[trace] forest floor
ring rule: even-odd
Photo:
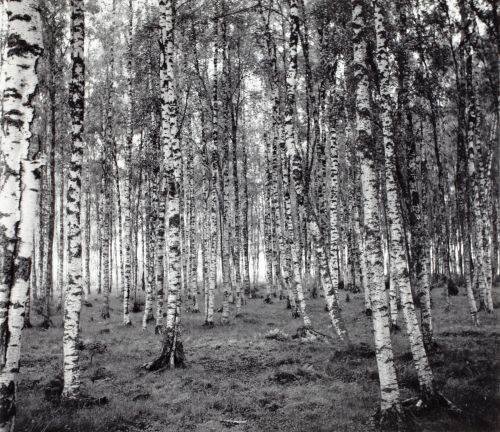
[[[308,300],[310,315],[317,330],[332,336],[330,342],[301,342],[292,338],[282,341],[265,339],[265,333],[277,328],[292,336],[301,324],[300,319],[292,320],[284,300],[265,305],[261,297],[247,301],[242,316],[231,320],[231,324],[210,329],[203,327],[203,314],[183,313],[183,334],[188,368],[151,373],[140,367],[160,353],[160,337],[155,335],[152,323],[146,332],[141,331],[142,313],[132,314],[134,327],[125,328],[121,324],[121,305],[113,293],[112,318],[104,322],[100,317],[100,300],[91,295],[92,307],[84,307],[82,314],[83,340],[87,347],[82,352],[82,377],[87,394],[108,398],[108,405],[77,409],[59,407],[53,400],[62,376],[62,339],[61,316],[54,316],[54,327],[44,331],[36,326],[24,331],[18,399],[17,431],[43,432],[194,431],[200,432],[241,431],[367,431],[379,402],[379,386],[373,345],[371,319],[363,315],[363,294],[349,294],[350,301],[346,302],[347,292],[341,292],[343,312],[354,346],[350,348],[342,347],[334,336],[321,298]],[[441,286],[432,290],[436,348],[431,355],[431,363],[441,392],[464,412],[458,416],[447,412],[436,412],[414,418],[418,431],[498,431],[500,405],[499,308],[491,314],[481,313],[481,327],[471,326],[464,289],[452,299],[452,310],[445,312]],[[415,395],[418,385],[404,332],[397,332],[394,338],[396,365],[403,399]],[[495,292],[496,307],[500,302],[500,288],[497,284]]]

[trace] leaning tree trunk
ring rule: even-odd
[[[361,179],[363,194],[364,223],[366,228],[367,276],[371,290],[372,314],[377,362],[381,392],[381,424],[390,424],[399,423],[402,414],[400,400],[399,388],[394,363],[394,359],[390,334],[390,323],[387,311],[388,305],[385,295],[379,213],[377,198],[378,189],[376,167],[376,153],[374,146],[372,133],[370,97],[367,56],[367,44],[366,40],[368,27],[365,23],[366,5],[364,0],[353,0],[353,6],[352,19],[354,31],[353,38],[354,58],[353,62],[355,85],[356,120],[357,137],[356,141],[361,157]]]
[[[411,352],[415,363],[422,399],[428,401],[435,397],[435,387],[432,373],[424,346],[413,301],[409,276],[407,269],[405,238],[403,228],[403,221],[397,188],[396,165],[392,118],[393,95],[395,87],[391,79],[387,35],[385,22],[387,14],[383,1],[375,0],[375,19],[377,50],[377,62],[380,79],[382,133],[385,155],[385,170],[387,201],[387,212],[390,235],[390,263],[391,285],[394,285],[394,290],[400,292]],[[395,305],[391,304],[391,324],[396,325],[397,309],[392,309]],[[391,300],[395,303],[395,297]]]
[[[68,242],[69,246],[68,275],[68,285],[66,290],[63,340],[64,362],[64,379],[63,398],[74,399],[79,396],[80,390],[79,350],[78,345],[80,334],[80,315],[83,289],[82,278],[82,246],[81,223],[81,176],[83,157],[83,139],[85,82],[84,43],[85,38],[84,9],[83,0],[72,0],[71,26],[72,36],[71,40],[72,50],[72,77],[70,85],[70,99],[69,103],[72,121],[72,149],[67,197]]]
[[[31,125],[34,113],[33,100],[37,87],[36,63],[43,50],[42,44],[41,23],[37,1],[5,1],[4,6],[8,19],[7,43],[2,54],[3,61],[0,79],[0,86],[2,102],[0,142],[0,148],[5,166],[0,185],[0,200],[2,208],[0,215],[0,416],[0,432],[8,432],[14,430],[17,376],[19,369],[20,345],[20,334],[24,323],[23,316],[28,289],[33,235],[38,188],[37,184],[40,174],[35,171],[41,163],[28,160],[28,152],[31,135]]]

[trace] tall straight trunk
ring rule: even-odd
[[[395,85],[391,77],[390,70],[388,44],[386,26],[387,12],[382,1],[376,0],[375,5],[375,20],[377,51],[377,62],[380,79],[382,133],[385,153],[385,172],[387,200],[387,212],[390,243],[390,263],[391,285],[401,293],[402,305],[412,354],[417,372],[422,398],[426,400],[435,396],[435,389],[433,377],[423,342],[422,334],[419,327],[412,296],[409,275],[408,275],[403,221],[397,187],[396,157],[394,145],[392,114],[393,96]],[[391,324],[396,326],[397,308],[391,303]],[[392,308],[396,308],[395,314]]]
[[[98,276],[97,274],[98,283],[97,294],[102,294],[102,282],[103,257],[103,234],[104,218],[102,213],[103,205],[103,188],[102,184],[104,180],[101,178],[101,183],[98,194],[98,198],[96,201],[96,212],[98,220],[97,227],[97,233],[98,255]]]
[[[266,296],[265,301],[270,303],[270,297],[273,290],[274,277],[273,276],[273,217],[271,203],[272,174],[271,167],[271,159],[270,154],[271,150],[270,142],[266,135],[264,136],[265,146],[265,170],[264,197],[264,230],[265,244],[266,272]]]
[[[66,227],[65,196],[66,175],[65,170],[65,158],[66,152],[64,146],[63,140],[61,140],[60,153],[59,182],[59,225],[58,248],[59,255],[58,258],[58,285],[61,303],[64,295],[65,285],[65,279],[64,279],[66,271],[65,267],[66,263]]]
[[[217,201],[216,184],[217,180],[216,175],[216,171],[212,169],[211,178],[209,184],[209,196],[207,205],[209,213],[207,216],[210,228],[208,241],[210,250],[209,274],[208,277],[209,282],[208,291],[207,308],[205,324],[207,326],[213,326],[215,294],[217,275]]]
[[[174,62],[174,5],[172,0],[160,0],[160,41],[161,67],[164,71],[164,80],[162,84],[162,128],[169,128],[161,134],[166,140],[164,144],[166,165],[165,174],[168,191],[168,231],[169,235],[168,248],[168,291],[162,348],[160,356],[146,366],[149,371],[164,367],[184,367],[184,353],[180,330],[180,290],[181,286],[180,233],[180,210],[179,206],[181,179],[181,156],[178,125],[178,109],[175,91]]]
[[[102,247],[103,257],[103,271],[104,275],[103,282],[104,300],[101,312],[101,316],[104,320],[110,317],[109,308],[109,297],[112,287],[111,273],[112,269],[112,210],[113,206],[112,191],[112,171],[113,161],[115,153],[115,145],[113,133],[113,123],[114,119],[113,112],[114,80],[114,41],[112,36],[109,48],[109,62],[107,76],[106,112],[105,129],[105,142],[103,168],[104,182],[104,209],[103,243]],[[116,0],[112,0],[112,17],[115,17]]]
[[[249,254],[250,256],[249,245],[249,219],[248,215],[249,211],[248,178],[248,158],[245,139],[243,140],[242,151],[242,184],[243,188],[242,195],[242,204],[241,208],[242,216],[242,227],[241,231],[242,239],[243,261],[243,287],[244,285],[243,293],[251,298],[250,279],[250,261]]]
[[[86,216],[85,225],[85,246],[86,250],[84,267],[85,265],[85,279],[84,283],[85,299],[88,300],[88,297],[91,293],[91,277],[90,272],[91,244],[91,196],[90,175],[90,171],[89,160],[87,157],[86,193],[86,202],[85,218]]]
[[[154,244],[154,228],[152,225],[152,220],[151,215],[152,211],[152,206],[151,193],[147,193],[145,198],[146,206],[145,204],[146,246],[146,256],[147,276],[145,298],[145,306],[142,324],[142,328],[146,330],[148,322],[154,319],[153,311],[154,295],[154,282],[155,278],[154,253],[155,249]],[[146,186],[150,190],[151,180],[149,174],[148,175]]]
[[[34,113],[33,97],[36,92],[38,81],[36,71],[36,66],[39,56],[43,53],[40,15],[35,1],[5,1],[4,7],[8,21],[6,36],[8,42],[3,49],[2,57],[3,61],[0,78],[0,84],[2,103],[0,141],[0,150],[3,156],[4,169],[0,186],[0,200],[2,208],[0,215],[0,398],[0,432],[6,432],[14,430],[16,408],[16,389],[19,367],[21,330],[24,324],[23,315],[27,296],[31,261],[33,235],[39,179],[40,175],[36,170],[40,164],[28,158],[32,122]]]
[[[63,340],[64,362],[64,380],[63,397],[69,399],[78,397],[80,390],[79,350],[77,345],[80,337],[80,315],[83,289],[82,278],[81,198],[81,176],[83,157],[84,99],[85,95],[85,74],[84,51],[85,29],[83,0],[73,0],[71,17],[72,75],[70,86],[70,107],[72,122],[72,147],[68,187],[67,206],[69,257],[68,264],[68,285],[66,290]]]
[[[211,255],[210,240],[210,234],[211,230],[210,226],[209,209],[209,194],[207,194],[205,213],[205,217],[201,218],[199,227],[202,238],[201,239],[202,244],[201,247],[202,269],[202,275],[204,298],[204,318],[205,316],[204,326],[208,322],[209,314],[208,316],[209,306],[208,302],[209,298],[209,291],[210,283],[209,276]],[[213,313],[212,315],[212,322],[213,320]]]
[[[400,7],[399,26],[402,40],[400,49],[401,53],[398,59],[399,87],[399,111],[401,136],[399,140],[405,144],[407,155],[408,198],[409,228],[411,235],[410,249],[411,253],[410,268],[413,284],[420,303],[421,323],[423,339],[426,348],[431,347],[433,340],[433,332],[430,287],[430,274],[429,251],[430,247],[428,230],[425,224],[423,212],[424,188],[419,188],[420,175],[419,170],[421,155],[418,154],[417,147],[418,134],[414,130],[414,118],[409,99],[410,87],[410,66],[409,51],[410,37],[408,33],[407,24],[409,13],[407,4]]]
[[[50,106],[50,124],[51,134],[49,156],[49,165],[44,172],[47,173],[47,168],[50,172],[50,178],[47,183],[49,187],[46,234],[47,238],[46,243],[46,254],[47,264],[44,282],[45,286],[44,291],[50,298],[53,293],[53,285],[54,267],[53,252],[54,242],[56,238],[55,231],[55,209],[56,205],[55,162],[56,132],[56,95],[54,79],[52,72],[51,81],[51,87],[49,92]],[[49,61],[52,71],[54,70],[53,48],[49,54]]]
[[[103,198],[102,209],[103,212],[101,230],[102,234],[101,238],[102,270],[102,280],[103,302],[101,313],[101,318],[106,319],[110,318],[109,303],[109,298],[111,289],[110,270],[111,238],[110,228],[111,208],[109,186],[108,174],[106,173],[108,164],[106,160],[108,158],[107,153],[110,149],[105,149],[105,154],[103,164],[103,177],[101,193]]]
[[[483,223],[482,213],[487,212],[486,198],[481,197],[480,183],[481,171],[476,168],[476,164],[481,167],[481,158],[476,156],[481,154],[481,143],[478,143],[476,93],[473,72],[473,53],[472,40],[476,37],[468,2],[461,0],[459,4],[462,21],[462,42],[464,43],[465,59],[466,109],[466,116],[467,126],[466,130],[467,152],[467,164],[468,182],[470,195],[469,199],[471,224],[468,226],[471,230],[475,254],[474,265],[474,273],[478,280],[480,303],[479,310],[484,309],[490,313],[494,310],[491,294],[491,260],[485,257],[485,251],[484,246],[488,244],[488,240],[483,238],[483,234],[488,235]]]
[[[290,161],[290,166],[289,168],[296,196],[296,209],[295,240],[291,246],[293,277],[294,282],[300,309],[304,323],[305,328],[311,328],[312,325],[306,311],[306,305],[303,291],[301,269],[301,249],[299,243],[301,243],[301,217],[304,213],[304,190],[302,180],[302,162],[296,146],[294,120],[295,98],[297,74],[297,52],[299,25],[298,8],[297,1],[293,0],[290,3],[289,15],[290,25],[288,70],[286,76],[286,99],[284,120],[284,124],[286,156]]]
[[[114,152],[115,178],[117,205],[116,224],[115,222],[115,218],[112,218],[112,223],[114,230],[116,239],[114,243],[116,250],[115,258],[116,262],[115,270],[116,274],[116,287],[117,285],[116,294],[117,298],[124,296],[124,288],[123,279],[124,275],[123,238],[123,227],[122,223],[123,219],[122,198],[120,183],[119,167],[118,166],[116,152]]]
[[[131,221],[132,211],[132,175],[133,171],[132,166],[133,128],[132,122],[133,118],[133,47],[132,38],[133,40],[133,1],[129,0],[128,5],[127,51],[127,94],[128,98],[127,105],[126,130],[126,165],[128,172],[126,183],[125,208],[125,213],[124,226],[125,236],[124,240],[125,246],[124,279],[123,294],[123,324],[127,326],[131,325],[129,310],[131,282],[131,242],[133,234]]]
[[[354,32],[353,37],[354,59],[353,63],[355,84],[356,122],[357,135],[356,144],[361,156],[361,179],[363,194],[363,203],[364,223],[366,230],[367,274],[372,306],[372,315],[377,363],[381,392],[381,423],[399,423],[401,412],[400,395],[394,363],[394,359],[390,334],[390,324],[387,310],[388,306],[385,294],[385,290],[380,233],[380,223],[377,199],[378,187],[376,169],[376,159],[372,131],[369,80],[367,69],[367,27],[365,17],[367,8],[364,0],[353,0],[352,20]]]
[[[231,296],[232,290],[230,259],[230,220],[229,215],[230,211],[229,194],[230,189],[229,166],[229,112],[232,102],[230,84],[231,86],[229,49],[227,41],[227,26],[224,20],[221,24],[222,30],[222,73],[223,77],[222,84],[222,89],[224,101],[222,113],[222,119],[221,150],[222,156],[219,160],[219,203],[221,226],[221,248],[222,270],[223,299],[222,304],[222,316],[221,320],[223,324],[229,324],[229,300]]]
[[[188,272],[189,278],[189,290],[192,301],[192,312],[199,312],[198,297],[198,290],[199,292],[197,273],[198,256],[196,244],[196,219],[194,185],[194,169],[193,164],[194,152],[191,143],[188,148],[188,152],[186,164],[187,201],[188,215],[188,225],[187,233],[189,248]]]
[[[158,183],[157,192],[158,199],[154,198],[157,203],[157,226],[152,229],[156,229],[156,248],[155,252],[156,268],[156,292],[157,300],[156,323],[155,332],[161,332],[163,323],[164,313],[164,307],[165,285],[164,277],[165,271],[165,236],[166,214],[166,196],[168,193],[168,186],[162,178],[164,170],[160,167],[160,179]],[[165,163],[162,155],[160,158],[161,164]],[[163,134],[166,132],[162,131],[162,141],[164,139]],[[166,127],[162,126],[163,130]]]
[[[240,202],[239,189],[238,166],[238,157],[237,153],[238,149],[237,134],[237,117],[240,113],[232,111],[232,126],[231,130],[232,134],[232,173],[234,197],[234,260],[233,265],[235,274],[236,308],[236,316],[240,315],[242,303],[241,277],[240,254],[241,249],[240,220]]]
[[[205,323],[206,326],[213,326],[214,306],[214,301],[217,278],[217,187],[218,161],[218,154],[217,150],[218,142],[218,68],[219,46],[219,25],[217,19],[214,22],[214,46],[213,69],[212,94],[212,139],[208,153],[210,168],[209,172],[208,199],[207,208],[209,208],[210,229],[209,240],[209,244],[210,250],[208,298],[206,304],[207,309]]]
[[[281,162],[280,172],[283,182],[283,206],[285,233],[285,246],[283,264],[283,282],[287,290],[287,293],[293,318],[297,318],[300,316],[292,284],[295,282],[294,275],[297,270],[293,267],[292,250],[298,248],[293,237],[293,227],[290,190],[289,167],[289,161],[286,152],[286,148],[284,136],[284,132],[282,131],[280,142]],[[295,251],[295,256],[299,253]]]
[[[50,288],[46,282],[46,275],[48,271],[47,248],[48,239],[47,238],[47,221],[48,217],[47,212],[47,192],[48,190],[47,167],[45,166],[41,168],[41,172],[39,202],[39,243],[38,247],[39,253],[39,263],[38,267],[39,271],[39,290],[41,294],[42,308],[42,314],[43,320],[40,327],[47,329],[52,325],[51,316],[51,302],[52,304],[51,292],[45,289]]]

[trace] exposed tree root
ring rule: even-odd
[[[405,412],[398,407],[394,406],[390,408],[383,411],[382,412],[379,408],[373,417],[376,428],[382,431],[401,431],[414,430],[414,423],[411,418],[407,416]]]
[[[88,395],[81,394],[73,397],[68,397],[61,395],[60,401],[60,405],[66,408],[73,408],[77,409],[84,408],[88,408],[94,406],[101,406],[106,404],[109,402],[107,397],[102,397],[98,398],[92,397]]]
[[[295,339],[299,339],[305,342],[310,342],[317,341],[328,342],[328,336],[317,331],[310,327],[301,326],[297,329],[296,334],[291,338]]]
[[[402,402],[403,408],[410,410],[413,414],[427,413],[444,409],[449,412],[457,415],[463,412],[447,398],[439,392],[434,392],[432,395],[426,394],[416,397],[408,399]]]
[[[149,363],[144,364],[143,368],[149,371],[156,371],[161,369],[174,368],[185,368],[185,356],[182,342],[171,328],[165,331],[164,335],[162,351],[159,357]]]

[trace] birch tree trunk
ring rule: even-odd
[[[0,201],[2,205],[0,216],[0,418],[0,432],[11,432],[14,428],[16,405],[16,389],[19,366],[21,329],[24,323],[23,315],[28,291],[38,188],[40,162],[28,160],[28,154],[34,110],[33,99],[38,83],[36,64],[43,51],[40,16],[38,10],[38,1],[8,1],[3,4],[8,18],[8,28],[6,34],[7,43],[2,54],[3,60],[0,78],[0,85],[2,104],[0,142],[0,152],[5,165],[0,186]]]
[[[124,281],[123,294],[123,324],[130,327],[131,323],[129,312],[131,281],[131,258],[133,230],[131,221],[132,211],[132,172],[133,174],[132,163],[133,129],[132,121],[133,117],[133,44],[132,40],[133,36],[133,1],[129,0],[128,5],[127,61],[127,94],[128,98],[126,124],[126,166],[128,170],[127,181],[124,229],[126,238],[124,239],[125,245]]]
[[[395,93],[395,87],[390,72],[389,55],[386,25],[387,13],[384,2],[380,0],[375,0],[375,20],[377,51],[377,63],[380,77],[381,109],[382,129],[385,154],[385,170],[387,201],[387,212],[390,235],[390,261],[391,287],[401,293],[402,304],[411,351],[416,368],[422,399],[426,401],[435,397],[435,387],[432,373],[424,346],[413,301],[409,276],[407,268],[406,250],[404,241],[403,222],[397,188],[396,163],[393,134],[392,113],[393,100],[391,95]],[[391,324],[396,326],[397,312],[395,293],[390,292],[391,318]]]
[[[168,248],[168,289],[165,323],[164,322],[162,350],[159,357],[145,366],[149,370],[156,370],[163,367],[183,367],[185,359],[180,331],[180,291],[181,285],[180,234],[180,219],[179,208],[181,177],[181,156],[178,125],[178,109],[175,91],[174,62],[174,2],[170,0],[160,0],[160,33],[161,63],[164,63],[165,79],[162,84],[162,127],[168,127],[166,134],[161,135],[168,139],[164,144],[166,165],[165,175],[168,186],[168,231],[169,235]]]
[[[394,359],[390,334],[390,328],[385,291],[380,233],[380,224],[377,197],[378,184],[377,186],[376,164],[371,122],[371,112],[369,88],[369,81],[367,69],[367,27],[365,19],[366,13],[366,4],[364,0],[353,0],[352,4],[353,8],[352,17],[353,28],[354,68],[357,136],[356,143],[361,155],[361,179],[363,195],[364,222],[366,230],[367,276],[370,292],[377,364],[381,391],[380,419],[381,425],[392,425],[400,423],[402,412],[400,402],[400,395],[394,363]]]
[[[69,255],[68,266],[68,285],[66,290],[63,343],[64,357],[64,379],[63,398],[74,399],[79,396],[80,390],[79,350],[77,346],[80,336],[80,315],[83,289],[82,278],[82,248],[81,215],[81,176],[83,157],[84,99],[85,95],[85,74],[84,51],[85,29],[83,0],[72,0],[71,27],[71,41],[72,77],[70,85],[70,99],[69,103],[72,121],[72,149],[69,179],[68,183],[67,208]]]
[[[304,212],[304,199],[303,192],[301,160],[296,147],[294,121],[295,93],[296,89],[297,69],[297,50],[299,26],[298,7],[297,1],[293,0],[290,3],[289,15],[290,25],[289,50],[289,57],[288,68],[286,76],[286,103],[284,124],[286,153],[290,161],[290,169],[296,195],[297,203],[297,214],[295,234],[295,240],[291,246],[291,252],[293,271],[293,279],[297,293],[297,297],[304,324],[308,330],[313,326],[306,312],[306,304],[303,292],[301,270],[300,250],[299,246],[300,238],[300,217]]]

